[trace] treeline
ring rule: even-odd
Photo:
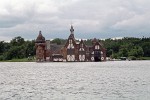
[[[127,38],[112,40],[114,39],[99,40],[103,45],[106,49],[107,53],[107,57],[116,58],[124,57],[128,57],[132,59],[141,59],[143,57],[149,57],[150,59],[150,38],[131,38],[131,37],[129,38],[125,37]],[[14,38],[8,43],[9,42],[0,41],[0,59],[1,61],[4,60],[18,59],[27,58],[32,56],[33,58],[35,55],[35,40],[30,41],[26,41],[21,37],[19,36]],[[67,39],[61,39],[57,38],[51,41],[51,43],[54,43],[60,45],[64,45],[66,43]],[[87,39],[89,40],[85,40],[85,44],[90,46],[91,44],[92,46],[92,39]]]
[[[1,61],[4,60],[18,59],[27,58],[35,55],[35,45],[34,47],[35,43],[34,45],[35,41],[34,40],[30,41],[25,41],[24,38],[23,38],[19,36],[14,38],[8,43],[9,42],[0,41],[0,59]]]
[[[125,37],[127,38],[113,40],[111,39],[106,39],[105,41],[101,41],[104,45],[107,50],[107,55],[108,57],[117,58],[124,57],[128,57],[132,59],[141,59],[143,57],[150,57],[150,38],[133,38],[129,37],[131,38]]]

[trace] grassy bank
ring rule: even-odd
[[[10,60],[0,61],[1,62],[34,62],[36,60],[32,59],[25,58],[21,59],[14,59]]]
[[[150,60],[150,57],[142,57],[142,60]]]

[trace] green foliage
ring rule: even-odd
[[[55,38],[57,39],[52,40],[52,43],[57,43],[55,44],[59,45],[61,44],[61,40],[59,38]]]
[[[121,39],[117,40],[107,39],[104,41],[102,41],[102,42],[107,50],[106,52],[108,53],[106,55],[109,57],[117,58],[122,57],[130,57],[130,55],[133,59],[135,58],[133,57],[140,58],[144,56],[146,57],[150,57],[150,38],[128,38],[128,37]]]
[[[87,39],[87,41],[85,41],[85,45],[91,46],[92,44],[92,40],[91,39]]]
[[[129,55],[130,56],[138,57],[142,57],[144,53],[142,48],[139,46],[138,47],[134,47],[134,48],[130,50]]]
[[[141,44],[142,49],[143,47],[144,56],[146,57],[150,57],[150,42],[146,41],[147,42],[142,41],[144,42]]]
[[[128,56],[128,52],[127,48],[123,48],[119,49],[119,56],[122,57],[127,57]]]
[[[24,38],[23,38],[19,36],[17,37],[15,37],[15,38],[11,40],[10,44],[13,46],[20,46],[25,43]]]
[[[2,61],[4,57],[3,55],[0,55],[0,61]]]
[[[136,57],[134,56],[129,56],[129,59],[134,60],[136,60]]]
[[[118,59],[119,56],[118,55],[120,54],[116,53],[112,53],[114,54],[110,57],[113,58]]]
[[[0,59],[1,61],[4,60],[20,59],[26,58],[30,56],[34,56],[35,54],[35,45],[34,47],[35,43],[33,39],[33,41],[24,41],[24,38],[23,38],[19,36],[17,37],[16,37],[9,42],[11,43],[6,43],[3,41],[0,42]]]
[[[142,60],[150,60],[150,57],[142,57]]]
[[[52,43],[56,43],[58,45],[64,45],[65,44],[67,40],[58,38],[55,38],[55,39],[50,42]]]
[[[4,53],[4,48],[5,44],[4,46],[4,41],[0,41],[0,55],[3,51]]]

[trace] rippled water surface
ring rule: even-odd
[[[150,100],[150,61],[118,61],[114,62],[97,62],[93,63],[89,62],[81,63],[37,63],[33,62],[29,63],[25,62],[17,63],[5,62],[7,63],[0,63],[0,100]]]

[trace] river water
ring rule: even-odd
[[[0,63],[0,100],[150,100],[150,61],[112,61],[108,62],[85,62],[81,63],[77,62],[71,63],[66,62],[56,63],[47,63],[25,62],[6,62]]]

